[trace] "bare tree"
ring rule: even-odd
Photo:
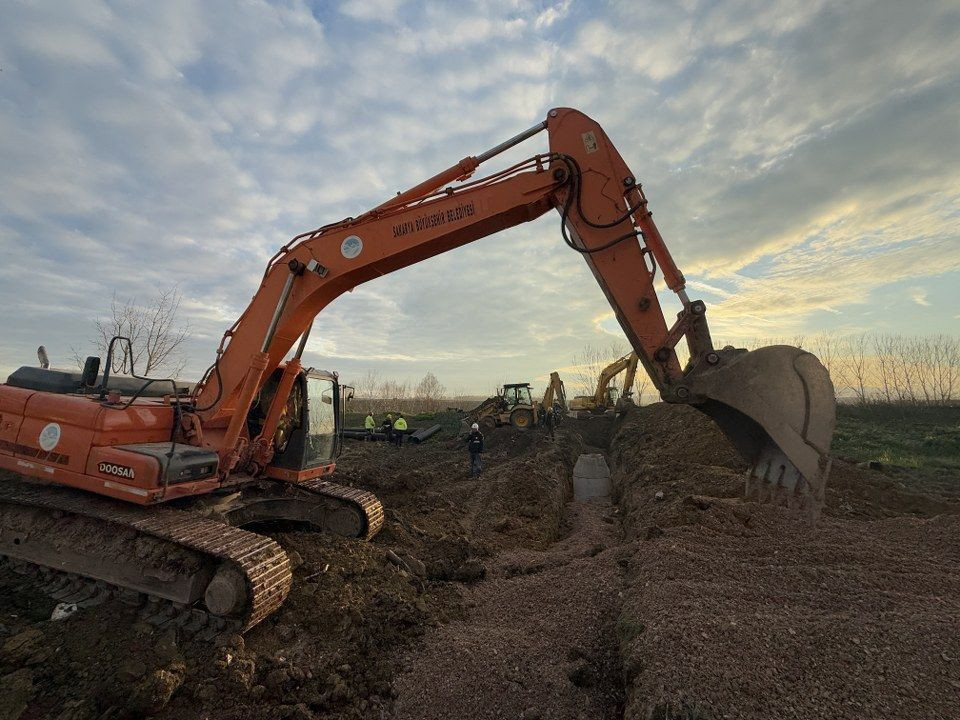
[[[187,363],[182,349],[190,334],[189,324],[180,320],[179,313],[182,297],[176,285],[160,292],[145,305],[139,305],[135,298],[120,299],[115,293],[111,301],[109,317],[94,320],[96,336],[91,341],[101,357],[106,357],[111,339],[116,336],[130,338],[132,353],[124,342],[115,345],[111,372],[135,372],[145,375],[161,371],[176,379]],[[83,367],[83,359],[79,350],[71,348],[78,366]]]
[[[851,390],[858,404],[865,404],[868,400],[868,386],[869,360],[867,353],[869,343],[867,333],[846,337],[843,341],[839,361],[843,368],[843,376],[846,382],[846,386]],[[838,390],[837,395],[841,396],[841,391]]]
[[[447,389],[441,384],[433,373],[428,372],[418,384],[414,392],[414,396],[419,412],[435,411],[441,409],[442,404],[442,400]]]
[[[948,403],[956,398],[960,388],[957,387],[960,382],[960,339],[951,336],[939,335],[933,340],[932,355],[932,372],[936,400],[942,404]]]
[[[573,382],[576,387],[576,394],[591,395],[595,392],[600,373],[606,366],[630,352],[630,348],[625,341],[616,341],[605,347],[587,346],[573,358]],[[612,379],[610,385],[618,388],[622,378],[618,375]]]
[[[655,391],[645,369],[642,365],[638,367],[634,384],[634,393],[633,398],[637,406],[643,405],[643,397],[650,387],[651,392]]]

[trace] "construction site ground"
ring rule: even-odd
[[[325,537],[289,525],[260,528],[281,542],[296,566],[294,588],[281,609],[245,635],[204,642],[141,621],[137,609],[113,600],[52,621],[55,602],[10,569],[0,571],[0,720],[124,718],[400,718],[650,719],[791,718],[960,718],[960,447],[960,412],[947,410],[931,420],[928,434],[936,462],[898,450],[882,457],[865,419],[842,420],[824,514],[813,527],[785,510],[741,502],[743,463],[711,422],[691,408],[653,405],[618,419],[567,420],[556,432],[499,430],[488,433],[483,475],[470,478],[466,450],[448,421],[444,433],[422,445],[398,449],[385,443],[349,442],[338,464],[338,480],[377,492],[388,514],[384,530],[369,544]]]

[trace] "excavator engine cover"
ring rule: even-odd
[[[827,370],[813,354],[796,347],[779,345],[749,351],[729,349],[719,351],[720,361],[716,367],[697,373],[689,389],[695,405],[714,420],[749,464],[746,485],[746,499],[798,508],[813,521],[818,517],[824,501],[825,486],[831,463],[829,453],[836,417],[836,404],[833,386]]]

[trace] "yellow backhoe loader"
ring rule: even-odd
[[[470,424],[475,422],[485,429],[492,429],[506,425],[525,430],[533,427],[539,422],[542,412],[540,403],[533,402],[529,383],[513,383],[504,385],[498,392],[467,413],[462,422],[461,430],[468,429]]]

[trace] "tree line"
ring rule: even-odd
[[[346,383],[354,388],[353,410],[365,412],[370,411],[376,414],[399,411],[412,414],[441,411],[449,407],[467,409],[477,404],[477,399],[471,396],[455,393],[448,393],[447,389],[432,372],[427,372],[419,382],[414,383],[386,378],[378,371],[369,370],[359,378]]]
[[[801,335],[785,338],[757,338],[745,344],[749,350],[768,345],[786,344],[805,348],[817,356],[829,372],[839,401],[859,404],[914,405],[948,405],[960,402],[960,337],[948,334],[916,335],[865,332],[852,334],[822,332],[808,338]],[[593,394],[601,368],[628,353],[630,349],[625,340],[600,347],[588,346],[574,357],[570,380],[577,393]],[[642,402],[646,393],[656,395],[655,390],[641,366],[637,374],[634,397],[637,402]],[[619,388],[622,374],[610,384]],[[679,348],[682,365],[686,360],[683,348]]]
[[[748,349],[775,344],[787,344],[806,348],[818,356],[830,373],[839,400],[860,404],[945,405],[960,402],[960,337],[951,334],[913,335],[868,332],[849,334],[822,332],[811,337],[757,338],[746,344]],[[140,306],[135,300],[113,297],[108,318],[97,318],[91,343],[100,356],[104,356],[111,336],[120,335],[132,338],[132,357],[119,348],[114,360],[113,372],[129,372],[133,363],[140,374],[162,371],[176,378],[187,362],[183,351],[191,330],[179,317],[181,294],[175,285]],[[378,372],[371,369],[353,383],[356,398],[372,411],[434,412],[450,406],[467,408],[476,404],[478,397],[461,393],[450,393],[431,371],[416,383],[385,378]],[[632,350],[624,339],[605,346],[588,346],[575,356],[565,378],[568,395],[593,395],[601,369]],[[645,394],[657,394],[642,367],[637,371],[634,399],[642,403]],[[78,367],[83,365],[82,351],[72,348]],[[622,373],[613,379],[612,386],[621,387]]]
[[[821,333],[813,337],[807,349],[817,355],[830,373],[838,399],[863,404],[946,405],[960,401],[960,337],[945,334],[925,335],[912,335],[877,333],[849,334]]]

